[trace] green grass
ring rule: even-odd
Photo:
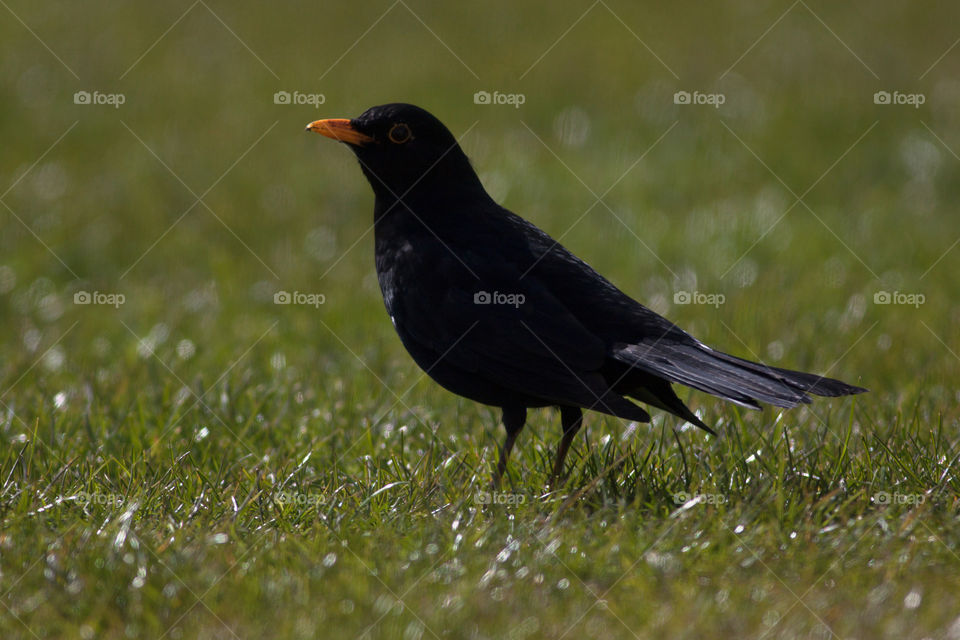
[[[17,0],[0,9],[0,446],[0,638],[561,637],[955,637],[960,579],[958,353],[960,146],[960,49],[947,50],[957,39],[958,8],[885,2],[757,7],[754,3],[651,5],[564,3],[539,6],[500,2],[464,7],[404,0],[350,49],[391,4],[263,7],[260,3],[35,5]],[[658,414],[649,426],[589,414],[563,486],[546,490],[560,419],[552,410],[531,411],[497,502],[484,504],[502,430],[497,411],[451,396],[424,377],[405,353],[384,313],[372,265],[372,196],[349,151],[301,130],[310,119],[356,115],[368,106],[397,99],[422,104],[451,126],[497,199],[542,227],[628,292],[717,348],[773,364],[824,373],[868,387],[871,393],[788,411],[745,412],[700,393],[679,392],[722,436],[715,439]],[[479,90],[524,93],[520,109],[473,104]],[[273,104],[280,90],[325,94],[322,108]],[[722,107],[674,105],[680,90],[724,93]],[[273,305],[278,290],[324,294],[321,307]],[[873,104],[880,90],[924,94],[921,108]],[[73,104],[75,91],[124,94],[121,108]],[[73,304],[79,291],[124,295],[122,306]],[[677,291],[724,295],[720,306],[673,304]],[[924,295],[920,306],[874,304],[882,291]]]

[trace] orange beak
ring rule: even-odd
[[[307,125],[306,130],[312,131],[335,140],[355,145],[362,145],[373,142],[373,138],[362,133],[353,128],[349,119],[339,118],[341,119],[325,119],[314,121]]]

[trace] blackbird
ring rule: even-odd
[[[808,394],[836,397],[860,393],[867,390],[818,375],[767,366],[714,350],[627,295],[542,230],[496,203],[488,194],[454,136],[436,117],[418,106],[396,103],[372,107],[355,119],[317,119],[307,129],[349,145],[374,192],[375,265],[386,309],[401,341],[417,364],[437,383],[455,394],[501,409],[506,434],[493,482],[498,487],[515,440],[525,424],[528,408],[556,406],[560,411],[563,432],[553,468],[553,480],[562,474],[565,456],[582,422],[582,409],[645,423],[651,416],[629,398],[668,412],[713,434],[712,430],[683,404],[670,385],[679,383],[755,410],[761,401],[784,409],[811,402]]]

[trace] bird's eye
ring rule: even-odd
[[[397,144],[402,144],[412,139],[412,135],[408,125],[401,123],[393,125],[388,134],[390,141]]]

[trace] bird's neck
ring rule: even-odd
[[[367,176],[375,195],[375,220],[379,220],[383,215],[413,215],[422,219],[436,215],[455,215],[457,210],[474,204],[492,202],[479,178],[467,162],[466,167],[451,167],[449,163],[441,163],[410,181],[397,185],[385,184],[376,176]]]

